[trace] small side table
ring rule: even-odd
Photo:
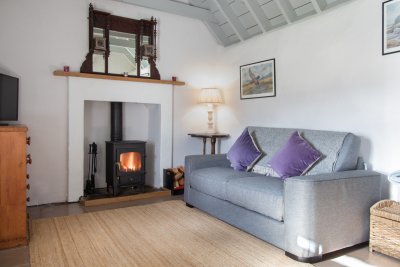
[[[216,140],[219,138],[225,138],[229,137],[229,134],[221,133],[190,133],[187,135],[190,135],[192,137],[202,138],[203,140],[203,155],[207,154],[206,153],[206,143],[208,138],[210,138],[211,142],[211,154],[215,154],[215,148]]]

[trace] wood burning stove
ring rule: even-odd
[[[115,196],[126,190],[144,192],[145,176],[145,142],[141,141],[110,141],[106,143],[106,167],[107,189],[112,188],[114,197]]]
[[[145,163],[146,154],[145,149],[146,142],[133,140],[134,141],[122,141],[122,103],[118,102],[111,102],[111,141],[106,141],[106,174],[107,190],[112,187],[113,191],[113,195],[116,196],[125,191],[134,192],[144,192],[145,176],[146,172]]]

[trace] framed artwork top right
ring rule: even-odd
[[[383,21],[382,32],[382,54],[385,55],[400,52],[400,0],[390,0],[382,3],[382,17]]]

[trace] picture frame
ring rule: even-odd
[[[276,97],[276,84],[275,63],[275,59],[270,59],[240,66],[240,100],[259,98],[270,97]]]
[[[142,56],[149,57],[153,57],[154,55],[154,49],[153,45],[145,44],[147,45],[142,45]]]
[[[95,37],[94,40],[94,49],[99,50],[104,50],[102,51],[106,50],[106,38],[100,37]]]
[[[382,54],[386,55],[395,53],[400,52],[400,0],[390,0],[382,3]]]

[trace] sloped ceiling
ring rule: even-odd
[[[219,44],[226,46],[247,40],[259,34],[264,33],[283,26],[288,25],[308,17],[325,11],[333,7],[352,0],[119,0],[126,3],[154,9],[179,15],[201,20],[205,23]]]

